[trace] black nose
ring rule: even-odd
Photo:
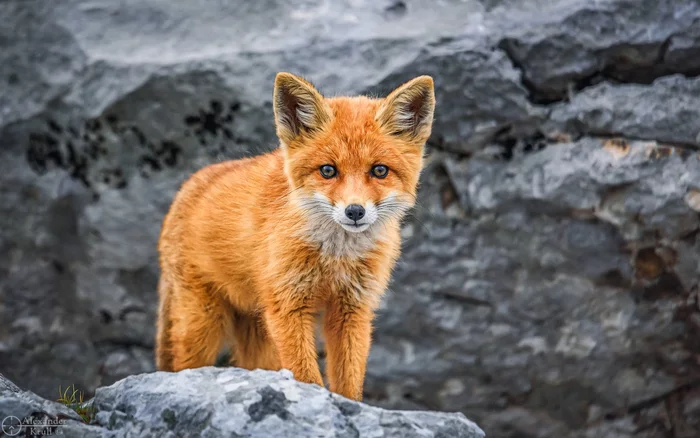
[[[355,204],[351,204],[345,209],[345,213],[348,218],[354,221],[357,221],[363,218],[365,214],[365,209],[361,205]]]

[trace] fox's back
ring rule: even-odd
[[[209,165],[196,172],[185,181],[176,195],[163,223],[159,244],[161,268],[179,271],[190,268],[215,276],[220,271],[235,272],[251,261],[250,256],[255,249],[255,241],[261,227],[265,226],[265,210],[280,202],[288,191],[288,184],[283,172],[282,157],[278,150],[263,155]]]

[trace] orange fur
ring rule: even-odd
[[[163,223],[159,245],[161,271],[156,356],[158,369],[174,371],[213,364],[221,347],[227,344],[233,349],[233,364],[246,368],[290,369],[297,380],[323,385],[314,340],[315,315],[325,309],[324,330],[327,352],[327,377],[331,390],[353,399],[361,400],[367,356],[370,351],[372,318],[400,252],[400,222],[407,209],[413,206],[423,158],[423,147],[431,131],[434,103],[433,80],[425,75],[402,85],[385,99],[362,97],[324,98],[309,82],[287,73],[278,74],[275,82],[274,109],[280,148],[262,156],[210,165],[195,173],[179,190]],[[348,225],[342,215],[348,204],[359,204],[367,208],[367,218]],[[335,165],[337,175],[324,179],[319,170],[322,165]],[[389,168],[386,178],[378,178],[371,169],[378,164]]]

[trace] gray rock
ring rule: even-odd
[[[99,428],[86,425],[78,414],[62,404],[44,399],[29,391],[23,391],[0,373],[0,419],[3,435],[8,436],[44,436],[57,434],[75,437],[94,437],[101,436]]]
[[[453,202],[460,205],[453,217],[439,213],[440,196],[424,195],[416,221],[409,224],[410,234],[383,311],[377,320],[377,333],[368,368],[370,393],[383,406],[447,408],[465,411],[494,436],[578,436],[604,419],[638,424],[640,414],[657,433],[665,428],[659,421],[666,413],[656,400],[678,397],[679,403],[696,404],[697,394],[685,390],[694,384],[696,346],[687,338],[696,332],[697,294],[700,243],[695,236],[700,225],[698,214],[685,201],[687,193],[700,187],[700,158],[696,152],[649,143],[586,139],[574,143],[550,144],[543,150],[515,156],[510,162],[485,158],[457,159],[448,155],[435,155],[433,165],[444,170],[428,172],[423,193],[457,192]],[[683,425],[698,430],[691,417],[680,417]],[[614,436],[637,436],[633,428]]]
[[[171,436],[310,437],[453,437],[476,438],[485,436],[480,428],[460,414],[407,411],[389,411],[355,402],[333,394],[318,386],[300,383],[294,380],[289,371],[274,372],[259,370],[251,372],[235,368],[220,368],[209,367],[175,373],[159,372],[128,377],[110,386],[98,389],[94,401],[98,409],[97,424],[117,432],[117,436]]]
[[[261,153],[276,147],[271,112],[271,84],[277,70],[304,74],[328,94],[384,93],[417,73],[434,75],[438,100],[430,164],[423,175],[418,208],[406,223],[404,253],[377,320],[366,385],[367,402],[393,408],[462,411],[495,437],[655,436],[672,430],[698,436],[700,310],[698,306],[700,181],[697,96],[700,53],[700,6],[695,0],[518,1],[512,0],[422,1],[353,1],[171,2],[163,0],[66,0],[59,2],[0,2],[0,111],[0,321],[0,370],[13,380],[47,398],[71,383],[90,392],[130,375],[154,371],[152,355],[158,270],[155,250],[161,220],[181,182],[196,169],[211,162]]]
[[[564,131],[575,134],[607,136],[623,134],[631,138],[655,140],[685,145],[695,145],[700,143],[700,113],[696,96],[700,95],[700,78],[689,78],[679,75],[674,75],[658,79],[648,86],[633,84],[615,85],[606,82],[586,89],[574,96],[568,103],[555,106],[551,113],[547,129]]]
[[[28,435],[44,433],[75,437],[186,436],[218,437],[223,436],[248,437],[417,437],[484,438],[484,432],[460,413],[436,413],[424,411],[390,411],[345,399],[318,386],[296,382],[289,371],[274,372],[258,370],[250,372],[241,369],[209,367],[175,373],[161,372],[131,376],[108,387],[98,388],[94,399],[90,401],[96,413],[90,425],[85,424],[76,413],[61,404],[44,400],[32,393],[22,391],[0,374],[0,417],[21,418],[23,430]]]
[[[693,0],[617,0],[592,3],[580,1],[529,1],[529,13],[513,12],[513,1],[496,6],[496,13],[503,18],[501,22],[505,35],[500,45],[523,71],[523,79],[537,101],[547,102],[565,99],[569,93],[606,78],[623,82],[648,83],[661,76],[676,73],[696,75],[700,72],[700,40],[697,25],[700,14],[697,3]],[[527,25],[513,26],[507,16],[514,15]]]

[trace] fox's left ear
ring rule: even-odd
[[[435,103],[434,85],[433,80],[430,76],[420,76],[400,86],[385,98],[377,113],[375,118],[388,133],[402,137],[409,141],[424,144],[427,140],[431,133]]]

